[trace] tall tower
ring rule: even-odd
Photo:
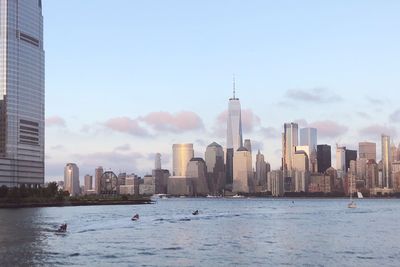
[[[290,171],[292,170],[293,160],[293,156],[295,152],[295,147],[298,146],[298,125],[299,124],[291,122],[293,123],[285,123],[284,126],[284,130],[282,143],[283,147],[283,160],[282,165],[284,171]]]
[[[233,97],[229,99],[228,110],[227,133],[227,146],[226,165],[227,184],[233,184],[233,159],[235,151],[236,151],[243,146],[242,130],[241,111],[241,106],[239,98],[236,98],[236,88],[235,77],[233,77]]]
[[[194,156],[193,144],[174,144],[173,147],[173,176],[186,176],[187,168],[187,166],[190,161]]]
[[[65,166],[64,173],[64,191],[68,191],[69,192],[71,196],[76,196],[80,194],[79,172],[79,170],[78,166],[74,163],[69,163]]]
[[[161,155],[160,153],[156,153],[155,158],[155,170],[161,170],[162,168],[161,159]]]
[[[390,188],[392,188],[391,169],[392,169],[391,158],[390,136],[384,135],[381,136],[382,156],[382,181],[383,187]]]
[[[26,185],[35,187],[44,184],[44,115],[45,87],[43,37],[42,0],[0,0],[0,124],[0,173],[0,185],[12,186]]]

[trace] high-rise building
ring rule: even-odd
[[[161,155],[160,153],[156,153],[155,158],[155,170],[161,170],[162,168],[161,159]]]
[[[264,186],[265,188],[267,181],[267,164],[265,161],[264,155],[259,151],[256,157],[256,185],[259,186]]]
[[[343,178],[343,176],[346,171],[346,147],[341,147],[337,146],[336,149],[336,168],[338,175],[339,178]]]
[[[249,183],[252,179],[253,175],[251,163],[251,155],[249,151],[245,148],[241,146],[235,153],[233,160],[234,160],[233,181],[233,192],[240,193],[250,193]]]
[[[193,144],[174,144],[173,147],[173,176],[186,176],[187,168],[187,166],[189,162],[194,156]]]
[[[381,136],[382,157],[382,186],[386,188],[392,188],[392,180],[391,178],[392,174],[391,159],[391,155],[390,136],[384,135]]]
[[[84,180],[84,189],[85,193],[88,192],[88,191],[93,189],[93,176],[89,175],[85,175]]]
[[[186,176],[186,177],[191,178],[194,186],[194,190],[196,195],[204,195],[202,196],[209,194],[209,190],[207,182],[207,169],[205,161],[201,158],[193,158],[189,161],[187,169]]]
[[[209,188],[212,194],[216,194],[222,191],[225,187],[225,173],[224,156],[224,152],[222,146],[215,142],[214,142],[208,146],[205,153],[205,160],[207,168],[207,177]]]
[[[42,5],[40,0],[0,0],[0,121],[0,185],[12,187],[22,185],[33,186],[44,185],[44,126],[45,78],[44,69],[45,63],[44,58]]]
[[[249,139],[245,139],[244,143],[244,147],[250,152],[251,155],[252,153],[252,149],[251,140]]]
[[[324,144],[322,145],[317,145],[317,159],[318,173],[325,173],[327,169],[331,167],[332,166],[331,159],[331,146]]]
[[[80,194],[79,172],[79,170],[78,166],[74,163],[69,163],[65,165],[64,174],[64,191],[68,191],[69,192],[71,196],[76,196]]]
[[[229,99],[228,110],[227,133],[227,140],[226,163],[226,181],[229,185],[233,183],[233,158],[235,153],[239,148],[243,146],[242,128],[241,111],[241,107],[240,100],[236,96],[235,80],[233,80],[233,97]]]
[[[295,148],[298,144],[298,125],[299,124],[291,122],[293,123],[285,123],[284,126],[284,130],[282,143],[283,147],[283,152],[282,167],[284,171],[291,171],[292,169],[293,160],[293,156],[295,152]]]
[[[356,150],[352,150],[346,149],[345,154],[346,170],[344,171],[347,171],[350,167],[350,162],[352,161],[356,161],[357,159],[357,152]]]
[[[359,145],[359,158],[376,161],[376,143],[370,142],[360,142]]]
[[[317,129],[315,128],[304,128],[300,129],[300,146],[308,146],[310,147],[310,151],[315,150],[317,150]]]
[[[101,178],[104,172],[103,167],[99,166],[99,167],[95,169],[95,188],[96,194],[100,194],[101,190]]]

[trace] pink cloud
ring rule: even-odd
[[[139,125],[138,121],[127,117],[116,117],[118,118],[114,118],[110,119],[104,123],[104,126],[109,129],[119,132],[125,133],[136,136],[148,136],[149,134],[147,130]]]
[[[388,127],[383,125],[374,124],[367,127],[363,128],[359,131],[360,135],[367,136],[367,137],[380,138],[381,135],[384,134],[389,135],[392,137],[396,136],[397,135],[397,131],[396,128],[392,127]]]
[[[157,131],[178,133],[188,131],[203,129],[204,127],[202,119],[194,112],[186,111],[182,111],[174,114],[167,112],[153,112],[143,117],[140,117],[139,120],[147,124]]]
[[[62,117],[58,116],[54,116],[46,118],[45,122],[47,127],[51,127],[55,126],[62,127],[66,127],[66,123],[64,119]]]
[[[323,121],[317,121],[309,124],[308,127],[312,127],[317,128],[318,132],[318,136],[330,138],[335,138],[340,136],[344,134],[348,131],[348,127],[341,125],[336,122],[329,120],[325,120]]]

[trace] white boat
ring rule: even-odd
[[[206,198],[221,198],[221,196],[211,195],[207,195]]]
[[[353,193],[352,190],[352,179],[350,178],[349,177],[350,181],[349,191],[350,197],[350,203],[348,204],[348,208],[353,208],[351,209],[357,208],[357,206],[355,202],[353,201],[352,194]]]
[[[244,198],[244,196],[236,194],[237,195],[232,196],[232,198]]]
[[[361,192],[357,192],[357,195],[359,199],[363,199],[364,198]]]

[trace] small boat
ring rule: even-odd
[[[236,194],[237,195],[232,196],[232,198],[244,198],[244,196]]]
[[[357,196],[359,199],[363,199],[364,198],[361,192],[358,191],[357,194]]]
[[[196,216],[199,215],[199,211],[197,210],[193,212],[192,211],[192,215]]]
[[[66,233],[67,231],[67,224],[64,224],[60,225],[58,229],[57,228],[56,233]]]
[[[131,219],[133,221],[138,221],[139,219],[139,214],[135,214]]]
[[[352,202],[348,204],[348,208],[354,208],[352,209],[357,208],[357,206],[355,202],[353,200]]]

